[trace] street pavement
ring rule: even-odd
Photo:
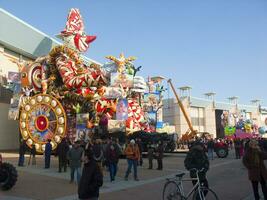
[[[173,177],[180,171],[185,171],[183,163],[186,154],[176,153],[174,154],[167,154],[164,158],[164,169],[161,171],[155,169],[151,170],[148,169],[148,161],[144,157],[144,165],[138,168],[138,174],[140,181],[134,181],[130,174],[128,182],[123,179],[127,164],[125,159],[121,159],[119,163],[118,177],[115,182],[110,182],[108,172],[104,169],[104,184],[100,190],[100,200],[118,200],[122,199],[135,200],[161,200],[163,187],[166,179]],[[0,199],[7,200],[77,200],[77,184],[69,184],[69,171],[66,173],[57,173],[57,167],[58,163],[57,158],[52,157],[50,169],[44,169],[43,156],[37,156],[37,166],[17,167],[19,175],[18,181],[14,188],[8,191],[4,191],[0,192]],[[252,188],[247,176],[247,172],[242,164],[241,160],[234,159],[233,151],[227,158],[220,159],[215,156],[215,160],[211,161],[210,168],[207,174],[210,188],[215,191],[221,200],[249,200],[254,199],[252,193]],[[18,154],[9,154],[5,153],[3,156],[4,160],[17,165]],[[184,183],[185,191],[189,191],[192,186],[190,182]],[[156,168],[156,161],[154,161],[154,168]]]

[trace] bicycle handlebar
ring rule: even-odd
[[[204,168],[200,169],[200,170],[196,168],[191,168],[193,169],[189,169],[189,171],[196,171],[197,173],[202,172],[206,169]]]

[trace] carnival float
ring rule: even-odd
[[[247,114],[243,111],[232,113],[231,112],[224,110],[221,116],[221,124],[224,129],[225,136],[229,138],[239,138],[243,139],[244,138],[261,137],[265,135],[267,131],[266,126],[261,126],[259,127],[256,121],[251,119],[251,118],[245,115]],[[265,125],[267,125],[267,120],[265,120]]]
[[[89,64],[84,60],[81,54],[88,50],[89,46],[96,38],[96,36],[86,35],[83,20],[78,9],[71,9],[68,16],[65,28],[58,36],[63,41],[62,45],[56,46],[51,50],[49,54],[38,58],[34,61],[24,63],[19,65],[20,83],[19,88],[12,88],[17,97],[13,99],[14,108],[11,113],[12,117],[19,119],[19,125],[21,136],[30,148],[34,144],[37,152],[42,153],[45,149],[45,144],[50,138],[52,146],[54,150],[65,136],[72,141],[85,138],[101,131],[95,131],[97,127],[101,127],[102,135],[113,130],[122,131],[128,135],[137,131],[153,132],[156,128],[158,119],[153,121],[154,125],[149,121],[149,116],[152,112],[156,116],[155,109],[157,111],[162,107],[161,103],[162,93],[165,89],[160,84],[162,77],[149,78],[148,82],[141,76],[136,75],[142,66],[135,67],[133,62],[137,59],[134,56],[126,57],[122,52],[118,58],[114,56],[106,56],[108,61],[103,65],[93,62]]]

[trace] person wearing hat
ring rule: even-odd
[[[136,144],[134,139],[132,139],[131,141],[130,139],[130,144],[128,144],[125,150],[125,154],[127,159],[128,167],[125,176],[125,180],[128,180],[128,177],[131,172],[132,167],[133,167],[134,173],[134,178],[137,182],[139,180],[137,176],[137,165],[140,159],[140,153],[138,145]]]
[[[262,192],[264,196],[264,199],[267,199],[267,189],[266,185],[267,175],[267,171],[264,162],[267,158],[267,154],[261,150],[256,140],[251,140],[248,145],[248,148],[243,158],[243,162],[244,166],[248,169],[248,177],[252,184],[255,200],[259,200],[260,198],[258,188],[259,181],[260,183],[262,188]]]

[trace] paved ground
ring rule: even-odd
[[[119,168],[118,177],[115,182],[111,183],[109,182],[108,173],[105,171],[105,179],[103,187],[102,186],[100,200],[118,200],[122,199],[135,200],[145,200],[149,199],[157,200],[161,200],[163,186],[166,178],[174,176],[178,170],[184,170],[183,163],[185,154],[168,154],[164,159],[164,170],[162,171],[147,169],[148,165],[147,160],[144,161],[144,166],[139,169],[139,175],[140,181],[136,182],[130,178],[129,181],[124,181],[123,179],[126,168],[126,161],[122,159],[119,164]],[[77,189],[77,184],[69,184],[69,173],[57,173],[57,162],[56,158],[52,158],[52,165],[51,169],[43,169],[43,160],[40,155],[37,159],[37,166],[18,167],[19,177],[17,184],[12,190],[0,193],[0,199],[7,200],[73,200],[77,199],[76,193]],[[208,178],[210,186],[218,195],[220,199],[227,200],[248,200],[253,199],[251,186],[247,178],[247,172],[242,165],[241,161],[233,159],[233,154],[232,152],[228,158],[222,159],[217,158],[211,162],[211,168],[208,173]],[[17,154],[4,154],[4,159],[9,162],[16,164],[17,162]],[[190,183],[185,183],[185,189],[190,189],[191,185]]]

